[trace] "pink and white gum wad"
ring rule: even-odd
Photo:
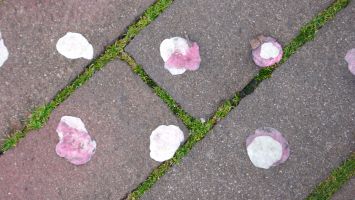
[[[96,149],[96,142],[92,140],[86,129],[84,124],[80,118],[69,116],[63,116],[60,121],[56,130],[58,134],[60,142],[56,146],[56,152],[59,156],[64,158],[74,165],[81,165],[87,163],[91,158],[94,154]]]

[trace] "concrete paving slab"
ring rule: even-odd
[[[209,0],[181,0],[175,2],[150,25],[137,36],[126,49],[154,80],[171,94],[174,99],[188,112],[198,118],[209,118],[224,99],[231,98],[235,92],[239,91],[257,74],[258,68],[252,62],[249,41],[258,34],[262,34],[274,36],[284,45],[298,33],[301,26],[308,22],[314,16],[330,4],[332,0],[310,1],[306,0],[296,1],[291,0],[281,1],[277,0],[267,1],[251,0],[247,1],[239,0],[225,0],[221,1]],[[184,37],[186,36],[199,44],[202,62],[198,71],[184,73],[183,75],[173,76],[163,67],[164,63],[160,55],[159,48],[160,44],[164,39],[177,36]]]
[[[347,51],[355,46],[354,26],[349,25],[354,22],[355,2],[353,2],[347,8],[339,13],[335,20],[327,24],[319,31],[316,40],[308,43],[303,47],[283,65],[275,71],[272,78],[264,81],[253,93],[242,100],[238,107],[222,120],[206,138],[196,145],[189,155],[183,159],[180,165],[174,166],[142,199],[180,199],[273,199],[277,200],[296,199],[304,199],[312,190],[319,183],[329,176],[331,170],[339,166],[355,148],[355,76],[350,73],[344,58]],[[280,131],[290,143],[290,157],[285,163],[267,170],[254,167],[248,157],[245,144],[246,138],[260,127],[272,127]]]
[[[151,159],[149,155],[149,136],[156,127],[163,124],[173,124],[178,126],[187,134],[186,130],[182,125],[168,109],[165,104],[161,101],[139,77],[132,73],[128,66],[119,61],[114,61],[99,72],[85,85],[79,89],[67,100],[56,109],[45,127],[38,131],[29,133],[17,146],[0,157],[0,199],[24,199],[28,200],[47,199],[53,200],[58,199],[121,199],[129,192],[143,182],[150,173],[159,163]],[[69,115],[81,118],[85,124],[89,133],[97,143],[96,153],[86,165],[75,166],[56,155],[55,148],[60,139],[55,131],[62,115]]]
[[[151,4],[155,0],[89,0],[83,1],[77,0],[65,1],[47,0],[19,0],[17,1],[3,1],[0,5],[0,31],[10,54],[8,59],[0,69],[0,114],[0,139],[13,128],[17,128],[22,120],[26,119],[32,109],[49,101],[59,90],[63,88],[81,72],[91,61],[82,59],[70,60],[59,54],[56,49],[56,41],[67,32],[78,32],[84,35],[94,47],[94,55],[96,56],[103,52],[105,46],[111,44],[119,35],[124,33],[125,28]]]

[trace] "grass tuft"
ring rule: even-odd
[[[328,21],[333,19],[338,12],[344,8],[349,4],[351,0],[336,0],[333,4],[326,9],[321,12],[316,16],[309,22],[301,28],[299,33],[284,49],[284,54],[282,59],[279,64],[281,64],[285,63],[289,58],[292,55],[302,46],[306,43],[314,39],[318,30],[324,26]]]
[[[347,160],[339,167],[331,172],[331,175],[317,186],[306,199],[307,200],[327,200],[331,198],[335,192],[339,190],[343,185],[353,177],[355,176],[355,153],[353,152]]]
[[[19,131],[15,132],[12,136],[7,138],[4,142],[2,146],[2,151],[5,151],[13,147],[18,143],[21,138],[25,137],[25,133],[22,131]],[[2,152],[1,153],[2,155]]]

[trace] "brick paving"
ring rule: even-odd
[[[355,109],[355,76],[349,72],[344,56],[349,49],[355,48],[354,22],[355,2],[351,2],[349,6],[340,12],[333,21],[328,22],[317,34],[315,40],[307,43],[294,55],[274,72],[272,77],[261,84],[207,134],[178,165],[174,165],[142,198],[147,199],[303,199],[354,151]],[[149,135],[159,125],[178,125],[187,139],[189,132],[182,123],[125,62],[114,60],[109,63],[51,113],[50,119],[42,129],[30,132],[17,146],[0,156],[0,199],[123,199],[150,175],[160,164],[149,157]],[[154,21],[136,36],[126,49],[151,77],[174,98],[181,107],[196,118],[208,118],[214,113],[221,102],[243,88],[257,74],[258,68],[251,61],[249,40],[259,34],[270,35],[278,39],[281,44],[286,44],[298,33],[301,26],[310,21],[315,15],[329,6],[332,0],[312,1],[247,1],[177,0]],[[82,33],[94,47],[95,57],[101,54],[106,46],[115,41],[154,1],[150,0],[129,1],[125,0],[55,1],[30,0],[10,1],[0,1],[0,32],[11,55],[0,70],[0,140],[13,129],[21,129],[21,123],[30,113],[32,109],[51,100],[58,91],[70,83],[91,61],[82,59],[70,60],[59,54],[55,48],[56,41],[68,31]],[[86,165],[76,166],[56,155],[55,147],[59,140],[55,129],[64,114],[78,117],[83,120],[90,135],[97,143],[97,151]],[[254,167],[247,156],[245,142],[246,137],[260,127],[272,127],[281,131],[290,144],[291,152],[289,160],[279,166],[266,170]],[[164,67],[159,51],[161,40],[175,36],[188,37],[199,44],[202,61],[200,70],[173,77]],[[334,199],[350,199],[353,195],[353,178],[334,195]]]

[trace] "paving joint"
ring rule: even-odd
[[[355,176],[355,152],[352,152],[346,160],[337,168],[333,170],[332,171],[330,175],[318,185],[316,186],[306,199],[307,200],[318,200],[329,199],[346,183],[353,177]]]

